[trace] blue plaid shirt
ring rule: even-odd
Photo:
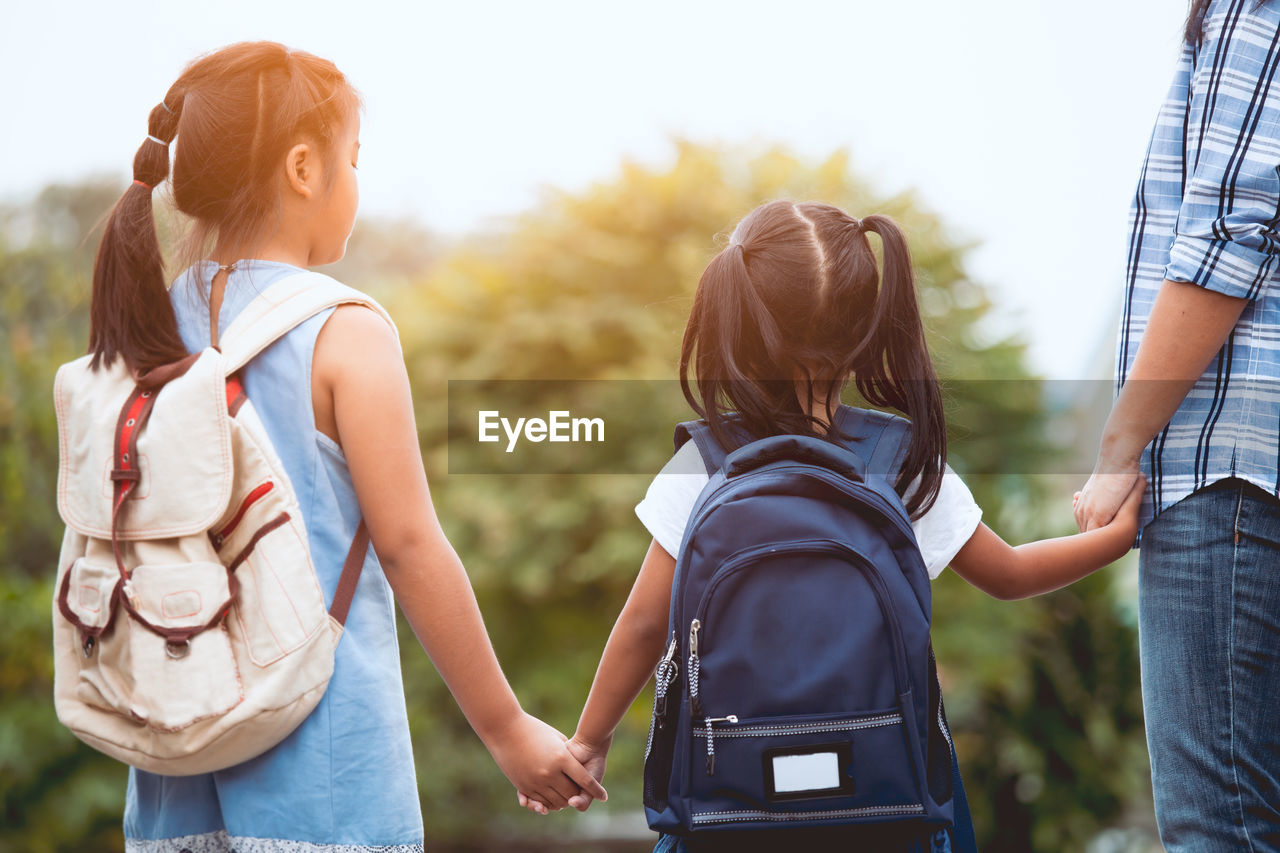
[[[1189,282],[1217,292],[1250,300],[1230,337],[1168,423],[1144,452],[1142,464],[1150,483],[1141,523],[1193,492],[1227,477],[1240,477],[1273,494],[1280,494],[1280,264],[1277,260],[1280,213],[1280,1],[1258,5],[1256,0],[1213,0],[1208,11],[1200,46],[1184,45],[1168,97],[1160,109],[1130,214],[1124,311],[1117,350],[1119,384],[1131,368],[1160,285],[1165,280]]]

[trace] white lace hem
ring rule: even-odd
[[[126,839],[125,844],[126,853],[424,853],[424,843],[382,845],[342,844],[317,843],[277,839],[231,836],[224,829],[211,833],[158,840]]]

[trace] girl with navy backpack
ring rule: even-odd
[[[646,808],[651,826],[663,832],[657,850],[749,849],[767,838],[817,849],[960,850],[975,847],[928,644],[929,582],[949,565],[965,580],[998,599],[1017,599],[1059,589],[1120,558],[1132,544],[1144,481],[1136,484],[1113,523],[1086,533],[1012,547],[986,526],[967,487],[946,464],[946,436],[940,391],[925,343],[906,242],[895,222],[882,215],[854,218],[830,204],[775,202],[763,205],[743,218],[701,277],[684,337],[679,371],[685,396],[701,420],[677,428],[677,452],[654,480],[635,511],[654,539],[608,642],[570,750],[601,780],[614,730],[657,666],[658,691],[646,770]],[[712,705],[713,682],[746,707],[786,682],[815,678],[831,648],[820,643],[794,667],[779,664],[774,649],[791,645],[833,612],[837,615],[822,630],[857,632],[863,622],[894,628],[885,665],[859,680],[884,683],[889,705],[878,713],[837,722],[830,713],[749,720]],[[758,564],[747,566],[704,533],[718,511],[731,519],[717,535],[746,541],[792,513],[796,529],[846,517],[853,527],[874,516],[863,551],[890,556],[890,570],[877,569],[834,538],[804,539],[805,557],[785,566],[781,581],[768,563],[790,547],[778,540],[755,544]],[[764,583],[772,572],[775,586],[732,598],[733,607],[755,606],[735,642],[756,649],[714,669],[711,657],[732,655],[703,622],[730,619],[705,601],[734,584]],[[908,420],[840,405],[841,391],[851,380],[868,402],[904,413]],[[831,585],[804,601],[787,600],[811,566]],[[841,610],[862,587],[878,591],[880,611]],[[714,563],[702,598],[680,598],[702,562]],[[897,777],[911,780],[918,801],[892,800]],[[810,608],[811,616],[781,623],[774,617],[793,606]],[[789,482],[825,489],[824,495],[760,495],[802,488]],[[851,553],[842,571],[828,559],[841,548]],[[884,261],[878,263],[867,235],[878,235]],[[920,654],[913,665],[904,650],[914,641]],[[522,805],[541,810],[536,798],[521,795]],[[569,803],[584,809],[590,798],[581,794]],[[909,604],[894,612],[893,595]]]

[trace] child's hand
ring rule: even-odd
[[[542,815],[553,809],[560,809],[567,805],[571,797],[585,795],[592,798],[607,799],[607,792],[566,748],[566,738],[554,728],[522,711],[520,715],[490,747],[490,751],[500,768],[520,793],[521,800],[536,801]]]
[[[591,744],[576,734],[566,744],[569,751],[598,782],[602,783],[606,770],[607,754],[612,742],[611,737],[598,744]],[[570,799],[569,804],[580,811],[586,811],[593,799],[588,793],[584,792]]]
[[[607,753],[611,745],[612,737],[599,744],[589,744],[576,735],[565,743],[569,751],[593,777],[598,782],[602,782],[605,772]],[[546,814],[548,810],[544,804],[533,798],[528,797],[524,792],[518,792],[518,800],[520,805],[536,813]],[[584,791],[569,798],[568,804],[581,812],[586,812],[594,797]]]

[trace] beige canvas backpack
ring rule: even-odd
[[[221,338],[221,351],[213,347],[138,378],[118,358],[110,368],[89,369],[89,355],[60,367],[54,384],[60,448],[57,507],[66,525],[54,599],[55,701],[58,718],[84,742],[124,762],[158,774],[187,775],[229,767],[264,752],[287,736],[318,703],[333,673],[334,655],[370,541],[360,523],[331,606],[326,608],[308,548],[307,535],[295,492],[235,372],[274,341],[317,312],[344,303],[364,304],[392,322],[374,300],[319,273],[299,273],[276,283],[254,299]]]

